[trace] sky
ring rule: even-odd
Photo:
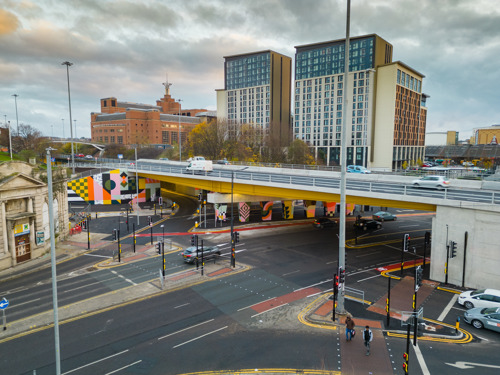
[[[38,0],[0,0],[0,124],[9,121],[16,131],[16,100],[19,124],[28,124],[49,136],[70,136],[67,67],[61,63],[67,61],[74,64],[68,69],[74,137],[90,137],[90,114],[100,111],[100,98],[115,97],[120,101],[154,105],[164,94],[163,82],[170,81],[172,98],[181,99],[183,108],[197,108],[216,109],[216,90],[224,87],[224,56],[267,50],[272,50],[294,58],[295,46],[345,38],[347,0]],[[351,0],[350,36],[376,34],[393,45],[393,61],[401,61],[425,75],[422,90],[431,97],[427,100],[428,113],[427,132],[458,131],[460,140],[469,139],[474,128],[500,124],[500,0]]]

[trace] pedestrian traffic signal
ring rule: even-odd
[[[405,353],[407,352],[403,353],[403,357],[404,361],[403,365],[403,369],[406,375],[407,372],[408,374],[408,362],[409,358],[407,353]]]
[[[403,249],[405,252],[409,251],[410,247],[410,239],[411,239],[409,234],[405,234],[404,236],[404,240]]]
[[[450,258],[452,258],[456,257],[457,253],[456,255],[457,249],[457,243],[453,241],[450,241],[450,248],[451,252],[450,254]]]
[[[234,232],[234,243],[239,243],[239,232]]]
[[[415,271],[415,291],[419,291],[417,290],[421,287],[423,279],[423,270],[421,266],[418,266]]]
[[[152,224],[152,217],[150,216],[148,216],[148,222],[149,226],[152,226],[153,222]]]
[[[192,235],[191,238],[191,246],[195,246],[196,244],[196,235]]]
[[[344,269],[341,267],[339,267],[339,282],[340,284],[344,284],[345,280],[345,269]]]
[[[113,229],[113,240],[117,240],[117,230],[115,229]]]
[[[427,231],[425,234],[424,238],[424,242],[425,244],[429,244],[431,239],[431,233]]]

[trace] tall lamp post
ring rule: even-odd
[[[55,149],[47,148],[46,163],[47,161],[47,174],[48,184],[49,216],[50,239],[51,249],[51,264],[52,286],[53,307],[54,317],[55,354],[56,370],[56,375],[60,375],[61,373],[59,331],[58,306],[57,291],[56,263],[55,250],[54,212],[53,203],[54,202],[52,184],[52,164],[50,151]]]
[[[63,139],[65,139],[64,124],[64,119],[61,119],[62,123],[63,137]]]
[[[12,143],[11,130],[10,121],[8,121],[9,133],[9,143],[10,157],[12,161],[13,159],[12,153],[13,155],[12,147]]]
[[[341,131],[341,159],[340,163],[341,167],[340,192],[340,214],[339,237],[339,254],[338,267],[345,270],[345,244],[346,212],[346,179],[347,147],[347,128],[349,125],[347,118],[348,111],[347,110],[348,86],[349,62],[349,57],[350,11],[350,0],[347,0],[346,29],[345,55],[344,70],[344,75],[343,108],[343,125]],[[339,313],[343,313],[345,310],[345,301],[344,296],[345,280],[342,287],[342,291],[338,295],[338,309]]]
[[[178,99],[179,105],[179,116],[178,121],[179,119],[178,126],[178,135],[179,153],[179,161],[182,161],[181,138],[181,123],[180,119],[181,111],[181,99]]]
[[[137,146],[136,144],[135,151],[135,159],[136,177],[136,190],[137,208],[136,212],[137,218],[137,226],[139,230],[139,185],[138,174],[137,155]],[[135,238],[134,236],[134,240],[135,242]]]
[[[16,94],[11,95],[15,98],[15,102],[16,116],[17,132],[17,136],[19,136],[19,127],[18,116],[17,101],[17,97],[20,95]]]
[[[70,120],[71,140],[71,151],[72,169],[72,173],[75,174],[74,156],[73,135],[72,119],[71,104],[70,90],[69,71],[69,67],[73,65],[74,64],[68,61],[64,61],[61,65],[66,65],[67,69],[67,78],[68,92],[69,110]]]
[[[77,136],[77,128],[76,124],[77,120],[75,119],[73,120],[74,124],[75,134],[75,138],[76,140],[78,139]],[[75,153],[78,153],[77,148],[78,143],[76,141],[75,145]]]

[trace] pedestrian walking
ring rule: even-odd
[[[346,332],[345,330],[346,336],[346,341],[350,341],[354,335],[354,331],[355,323],[353,319],[352,319],[350,315],[347,315],[345,322],[346,324]]]
[[[367,352],[366,353],[367,356],[370,355],[370,343],[373,339],[373,334],[368,325],[367,325],[364,330],[363,333],[364,344],[366,348]]]

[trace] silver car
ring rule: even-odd
[[[438,176],[430,175],[413,181],[412,183],[414,187],[419,188],[419,187],[426,188],[431,188],[441,190],[449,187],[450,184],[451,183],[447,180],[442,176]]]
[[[195,263],[197,254],[196,253],[196,248],[194,245],[193,247],[189,247],[184,250],[183,253],[181,253],[184,259],[184,262],[193,264]],[[220,248],[216,246],[208,246],[203,248],[203,256],[207,259],[214,256],[215,254],[220,255],[221,253]],[[201,255],[202,257],[201,247],[199,247],[198,250],[198,259],[200,263],[201,261]]]
[[[465,312],[464,316],[464,320],[478,329],[486,328],[495,331],[500,332],[500,308],[474,308]]]

